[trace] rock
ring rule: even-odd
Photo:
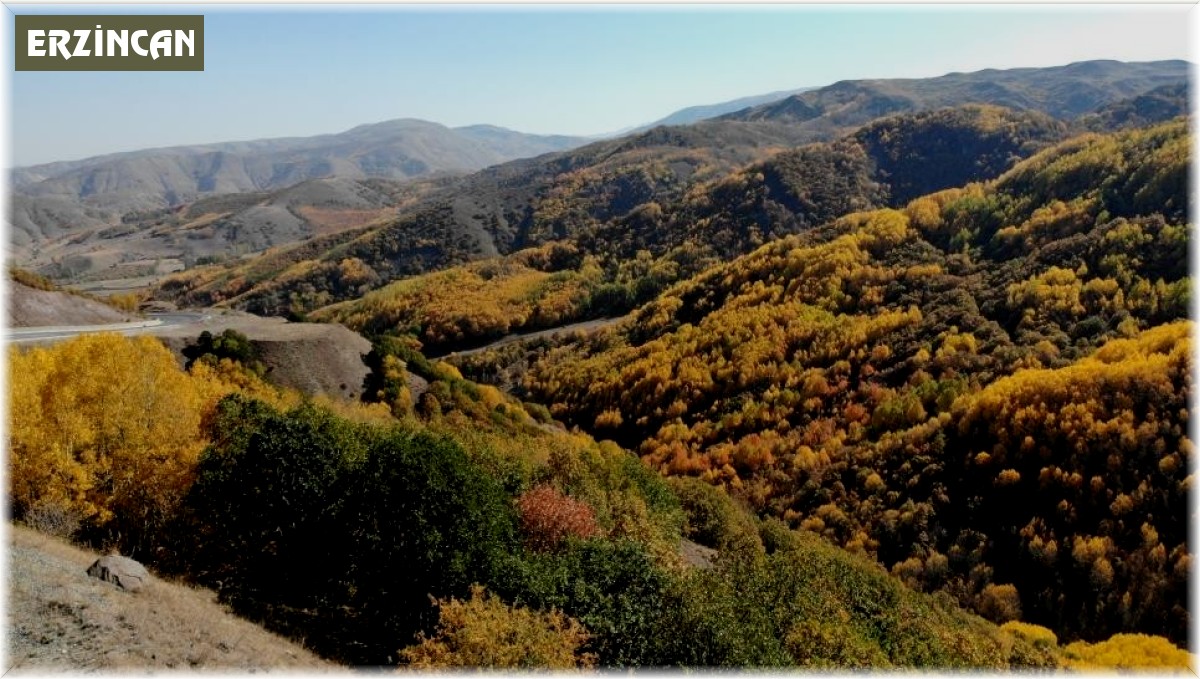
[[[103,556],[95,561],[87,570],[87,575],[115,584],[126,591],[135,592],[140,590],[150,582],[150,576],[146,569],[138,562],[127,557],[117,555]]]
[[[685,538],[681,540],[680,549],[680,553],[685,563],[690,566],[704,569],[711,568],[718,554],[717,550],[704,546]]]

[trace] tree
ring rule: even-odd
[[[35,505],[50,503],[69,510],[85,521],[85,527],[123,536],[127,551],[144,547],[142,540],[165,522],[190,488],[203,441],[200,423],[208,405],[205,385],[180,370],[170,351],[154,338],[127,339],[114,335],[85,335],[49,348],[9,349],[11,426],[10,491],[17,519]]]

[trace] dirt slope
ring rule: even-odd
[[[116,323],[135,320],[133,316],[98,302],[67,293],[35,289],[9,280],[8,285],[9,300],[8,327],[64,326]]]
[[[143,591],[133,594],[85,575],[85,570],[98,556],[27,528],[9,526],[9,582],[6,671],[21,673],[44,673],[48,671],[181,670],[217,670],[253,672],[272,670],[313,672],[339,669],[298,646],[233,615],[215,602],[213,593],[155,579]]]
[[[361,359],[371,350],[370,342],[358,334],[338,324],[293,323],[277,317],[261,317],[242,312],[223,310],[206,310],[212,313],[211,317],[202,323],[150,330],[146,333],[160,338],[184,362],[182,351],[205,330],[218,335],[228,327],[244,334],[257,346],[267,370],[266,379],[275,384],[296,389],[306,394],[352,399],[360,397],[364,379],[370,371]]]

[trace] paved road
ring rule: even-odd
[[[132,322],[111,324],[71,326],[52,326],[13,328],[4,329],[4,341],[16,343],[60,340],[86,333],[113,332],[125,335],[152,334],[164,329],[203,323],[210,318],[210,314],[191,312],[172,312],[149,314],[146,319]]]

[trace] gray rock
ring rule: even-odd
[[[114,584],[127,591],[134,592],[138,591],[150,583],[150,576],[146,569],[138,562],[127,557],[117,555],[103,556],[95,561],[87,570],[88,575]]]

